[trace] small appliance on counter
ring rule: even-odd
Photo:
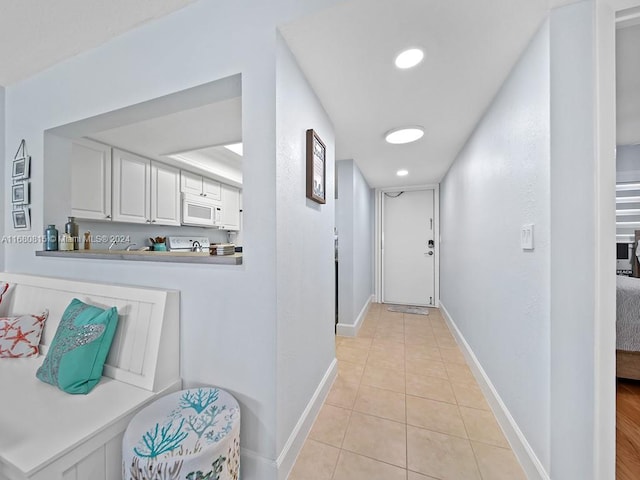
[[[171,252],[209,252],[210,242],[208,237],[197,237],[175,236],[168,236],[166,239],[167,250]]]

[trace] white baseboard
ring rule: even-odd
[[[440,301],[440,308],[444,318],[457,340],[477,381],[506,437],[528,478],[538,480],[550,480],[550,477],[502,400],[471,348],[458,328],[443,303]]]
[[[365,317],[368,312],[372,302],[374,301],[375,296],[371,295],[366,301],[354,323],[355,324],[339,323],[338,322],[336,330],[337,335],[355,337],[359,330]]]
[[[337,360],[334,358],[317,388],[302,414],[276,461],[276,466],[278,471],[277,480],[286,480],[322,406],[337,375]]]
[[[257,453],[252,450],[241,447],[240,474],[240,480],[254,480],[277,479],[277,466],[275,461],[267,458]]]

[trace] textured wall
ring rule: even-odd
[[[239,400],[242,410],[243,479],[248,480],[270,480],[276,476],[276,413],[277,409],[276,378],[277,321],[276,316],[276,111],[275,92],[276,26],[336,2],[332,0],[315,0],[307,2],[273,1],[266,7],[259,1],[238,2],[223,0],[214,2],[198,2],[184,9],[118,37],[104,45],[51,68],[6,90],[6,155],[14,153],[21,138],[26,138],[32,158],[33,232],[41,234],[44,220],[43,132],[48,129],[179,91],[242,72],[244,165],[244,264],[240,267],[71,259],[35,258],[34,251],[41,245],[25,244],[8,246],[5,252],[5,266],[8,271],[175,289],[181,291],[181,374],[186,385],[202,383],[218,385],[231,391]],[[282,226],[287,231],[296,231],[296,224]],[[13,233],[8,219],[4,219],[7,232]],[[5,176],[11,167],[5,162]],[[5,202],[10,190],[5,188]]]
[[[339,238],[339,289],[338,293],[339,303],[339,332],[345,327],[349,327],[343,333],[351,333],[360,314],[369,301],[373,292],[373,256],[375,205],[374,194],[354,160],[342,160],[337,163],[339,197],[336,203],[336,222]]]
[[[548,469],[550,460],[549,431],[549,362],[550,300],[549,296],[550,208],[549,29],[546,23],[530,43],[441,184],[441,301],[469,344],[508,409],[542,463]],[[521,225],[534,223],[535,251],[522,251],[520,244]]]
[[[278,399],[276,451],[281,451],[312,396],[335,357],[334,322],[334,257],[333,253],[334,205],[335,145],[333,125],[299,67],[284,40],[278,34],[276,78],[276,127],[277,149],[276,187],[277,255],[277,395]],[[306,131],[312,127],[326,146],[326,203],[321,205],[306,198]]]

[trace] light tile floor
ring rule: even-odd
[[[526,478],[509,446],[449,329],[437,309],[431,309],[428,316],[388,312],[385,305],[373,304],[356,338],[336,337],[338,376],[315,422],[288,480],[518,480]]]

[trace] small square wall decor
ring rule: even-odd
[[[326,147],[317,134],[312,128],[306,131],[306,197],[318,203],[322,204],[326,204],[326,182],[325,178],[326,172]]]

